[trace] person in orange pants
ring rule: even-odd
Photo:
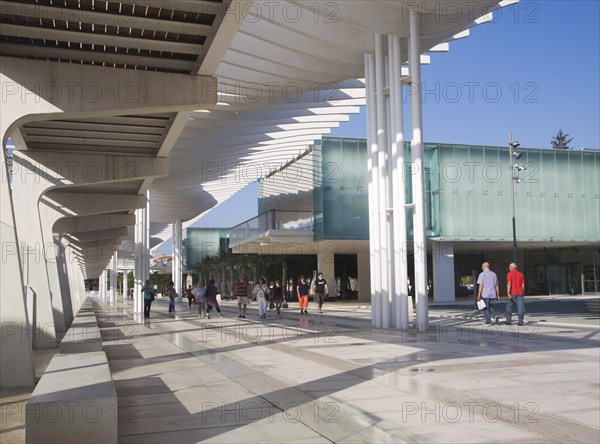
[[[308,301],[309,289],[309,285],[306,281],[304,275],[301,275],[300,280],[297,285],[297,293],[299,302],[299,306],[301,313],[307,314]]]

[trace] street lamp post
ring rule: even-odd
[[[519,172],[526,169],[526,167],[515,162],[515,159],[519,159],[522,154],[514,150],[520,146],[519,142],[512,140],[512,134],[509,134],[509,156],[510,166],[511,188],[512,218],[512,227],[513,237],[512,254],[514,263],[518,263],[518,252],[516,232],[515,203],[514,184],[522,182],[522,180],[519,176]]]

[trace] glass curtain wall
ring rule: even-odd
[[[218,256],[220,251],[226,252],[228,247],[227,236],[228,238],[228,230],[220,228],[188,228],[183,231],[182,240],[182,264],[184,272],[196,272],[203,259],[206,257]]]
[[[435,240],[456,241],[512,241],[511,202],[511,173],[509,166],[508,149],[503,147],[426,143],[425,148],[426,229],[428,237]],[[313,211],[315,218],[315,240],[328,239],[368,239],[368,197],[367,142],[361,139],[324,137],[321,143],[315,143],[311,152],[261,183],[259,205],[260,213],[271,209]],[[518,173],[521,182],[515,184],[515,200],[518,242],[600,242],[600,151],[519,149],[523,156],[516,161],[527,168]],[[410,144],[406,143],[404,177],[406,203],[412,202],[412,188],[411,177],[415,169],[410,161]],[[407,236],[412,239],[412,209],[407,211]]]
[[[523,155],[516,162],[528,168],[518,173],[521,183],[515,183],[516,228],[519,242],[551,241],[556,242],[600,242],[600,152],[587,152],[564,150],[518,149]],[[495,147],[439,144],[437,150],[439,156],[440,240],[489,241],[512,241],[511,181],[508,148]]]

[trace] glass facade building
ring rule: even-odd
[[[427,237],[432,251],[436,245],[452,246],[456,282],[479,267],[483,260],[493,260],[500,270],[509,264],[512,244],[511,176],[519,176],[515,188],[516,229],[522,267],[528,277],[528,291],[539,294],[556,293],[579,293],[584,288],[591,292],[600,287],[600,151],[583,151],[518,148],[521,155],[517,162],[527,169],[510,172],[508,147],[425,143],[425,200]],[[368,148],[366,140],[345,138],[325,137],[295,161],[285,166],[259,184],[259,212],[269,212],[268,220],[274,220],[278,211],[286,211],[286,220],[293,215],[291,210],[300,212],[305,221],[307,212],[313,212],[313,242],[335,241],[341,253],[349,253],[344,245],[368,240]],[[407,203],[412,202],[410,142],[403,147],[406,161],[403,176]],[[412,238],[412,210],[408,209],[406,216],[408,239]],[[430,269],[435,269],[435,260],[430,252]]]
[[[425,147],[425,159],[426,225],[428,238],[438,240],[467,241],[512,241],[510,178],[508,148],[497,147],[427,143]],[[533,149],[521,149],[522,156],[518,163],[528,168],[520,173],[521,182],[515,186],[515,200],[518,237],[521,241],[577,242],[600,242],[600,152]],[[313,157],[321,174],[315,174],[312,208],[316,219],[315,239],[368,239],[367,148],[365,139],[324,138],[321,145],[315,145]],[[412,166],[408,160],[405,165],[406,202],[412,202],[411,178]],[[407,214],[408,234],[412,236],[412,218]],[[405,159],[410,159],[410,143],[405,144]],[[261,198],[268,199],[263,192]]]
[[[425,153],[426,228],[429,239],[448,240],[510,240],[512,235],[510,220],[506,209],[511,206],[508,161],[508,149],[493,147],[441,144],[426,144]],[[302,162],[288,167],[261,184],[259,195],[259,213],[271,210],[313,211],[315,218],[315,239],[368,239],[367,152],[366,140],[324,137],[322,144],[315,145]],[[549,150],[524,150],[526,170],[515,194],[518,209],[526,210],[518,220],[519,230],[525,240],[583,240],[598,238],[598,200],[592,191],[580,193],[573,201],[575,193],[566,189],[593,190],[598,188],[598,153],[544,152]],[[560,225],[548,223],[548,230],[537,230],[536,217],[556,218],[558,207],[570,215],[590,212],[594,217],[586,228],[575,222],[580,216],[560,220]],[[406,162],[403,176],[405,184],[406,202],[412,201],[411,162]],[[565,156],[570,157],[568,163],[572,172],[578,179],[585,178],[586,184],[572,183],[568,172],[556,165],[563,165]],[[408,235],[412,237],[412,218],[407,214]],[[410,159],[410,143],[405,144],[405,159]],[[537,202],[536,211],[528,212],[532,202]],[[586,200],[597,208],[586,208]],[[480,223],[485,213],[487,224]],[[554,172],[558,169],[562,174],[558,178]]]

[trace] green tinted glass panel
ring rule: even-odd
[[[317,221],[322,221],[317,226],[316,239],[368,239],[368,202],[367,189],[368,181],[366,141],[361,139],[335,138],[324,138],[321,146],[316,145],[316,149],[321,148],[321,169],[322,173],[321,182],[315,187],[314,200],[314,207]]]
[[[218,255],[220,250],[226,251],[227,247],[227,242],[228,230],[219,228],[187,228],[183,233],[182,245],[183,249],[182,253],[184,270],[189,271],[195,271],[204,258]]]
[[[425,147],[425,203],[427,236],[438,240],[512,241],[511,177],[516,174],[522,181],[514,184],[517,237],[519,241],[600,241],[600,152],[564,151],[518,148],[522,155],[516,162],[527,168],[519,172],[510,171],[508,148],[502,147],[427,143]],[[315,215],[315,239],[368,239],[368,195],[367,146],[365,140],[324,137],[321,144],[315,144],[313,153],[302,160],[307,165],[297,166],[302,171],[312,171],[298,183],[288,179],[263,187],[264,208],[287,209],[312,208]],[[410,142],[404,146],[405,164],[403,182],[406,203],[412,203],[412,184]],[[406,215],[408,237],[413,238],[412,210],[408,208]]]
[[[449,240],[500,241],[510,241],[512,237],[511,177],[518,177],[521,181],[514,184],[515,212],[517,240],[524,241],[600,241],[600,183],[599,172],[600,152],[562,151],[518,148],[523,156],[515,161],[527,169],[520,171],[510,171],[508,149],[501,147],[489,147],[439,144],[440,178],[440,238]]]

